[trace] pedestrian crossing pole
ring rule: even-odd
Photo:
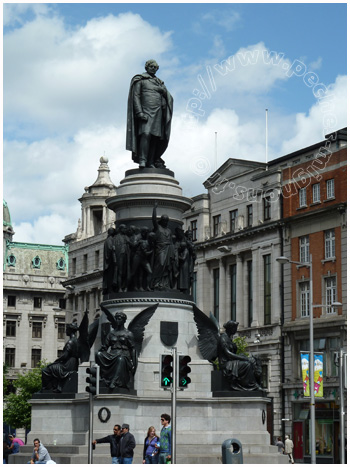
[[[171,390],[171,463],[176,465],[176,396],[178,384],[178,369],[177,348],[173,346],[172,350],[173,362],[173,382]]]

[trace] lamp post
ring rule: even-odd
[[[280,264],[284,264],[289,263],[296,264],[300,266],[304,266],[310,268],[309,303],[309,313],[310,323],[309,327],[310,351],[309,370],[310,380],[310,429],[311,433],[310,440],[310,444],[311,464],[316,464],[316,450],[315,427],[315,404],[314,381],[314,353],[313,320],[313,286],[312,263],[312,256],[310,253],[309,262],[301,262],[293,261],[286,257],[282,256],[276,259]]]

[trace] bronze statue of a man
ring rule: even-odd
[[[155,60],[148,60],[145,65],[146,73],[136,75],[131,80],[128,103],[126,149],[132,151],[132,158],[134,162],[138,163],[140,168],[148,167],[151,168],[164,168],[165,164],[161,157],[168,145],[170,136],[172,114],[173,110],[173,99],[164,84],[165,83],[155,76],[159,66]]]

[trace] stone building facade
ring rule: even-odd
[[[11,222],[10,212],[6,202],[4,202],[3,211],[3,235],[4,241],[3,264],[3,361],[9,368],[8,379],[15,379],[18,373],[35,367],[40,360],[45,359],[49,362],[54,361],[60,354],[65,344],[65,314],[66,302],[64,297],[65,291],[61,283],[68,275],[68,249],[64,246],[48,245],[14,242],[13,237],[14,233]]]
[[[281,250],[281,231],[280,227],[281,211],[280,197],[281,187],[281,171],[277,169],[270,170],[267,164],[230,158],[204,183],[209,193],[196,197],[191,210],[184,214],[186,227],[195,232],[197,260],[196,269],[195,297],[197,305],[206,314],[212,313],[222,326],[227,321],[232,319],[239,322],[238,334],[245,337],[251,353],[260,355],[263,366],[263,384],[271,401],[267,415],[268,428],[271,434],[280,432],[281,428],[281,328],[281,296],[280,292],[281,272],[276,260]]]
[[[64,242],[69,248],[69,276],[63,285],[66,289],[67,305],[67,319],[77,318],[79,322],[85,309],[89,311],[89,317],[90,323],[99,312],[99,305],[102,300],[103,259],[104,243],[107,237],[107,228],[114,227],[115,213],[106,207],[105,200],[116,194],[116,187],[110,179],[108,161],[107,157],[101,157],[96,181],[92,185],[85,187],[85,192],[79,200],[81,204],[81,219],[78,223],[78,227],[76,232],[65,237]]]

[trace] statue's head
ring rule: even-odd
[[[169,220],[169,219],[168,215],[164,214],[160,217],[159,224],[163,227],[167,227]]]
[[[145,68],[148,73],[152,75],[155,75],[159,68],[159,66],[155,60],[153,59],[149,60],[145,63]]]
[[[109,228],[107,232],[108,234],[108,236],[112,236],[115,235],[116,232],[114,228],[110,227],[112,228]]]
[[[118,325],[122,325],[126,323],[127,317],[125,313],[120,311],[115,313],[114,317],[117,324]]]
[[[66,335],[69,336],[70,336],[78,331],[78,326],[76,322],[74,322],[66,325]]]
[[[119,233],[126,234],[127,230],[127,228],[125,224],[120,224],[118,228]]]
[[[229,321],[223,325],[224,328],[229,335],[234,335],[237,331],[237,330],[239,323],[232,320]]]
[[[149,233],[149,228],[146,226],[142,226],[140,230],[142,238],[145,239],[146,239]]]

